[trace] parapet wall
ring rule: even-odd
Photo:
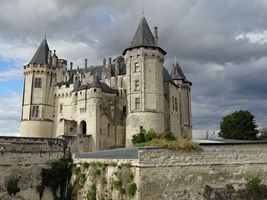
[[[211,199],[230,200],[247,199],[244,197],[240,197],[240,194],[246,195],[246,186],[249,177],[258,175],[261,179],[261,183],[267,190],[267,143],[261,143],[257,144],[206,145],[202,145],[203,150],[198,152],[191,153],[153,148],[139,148],[138,150],[130,150],[126,152],[125,150],[105,152],[82,154],[75,155],[74,162],[78,163],[91,162],[97,162],[104,163],[115,162],[119,166],[121,162],[131,162],[131,171],[134,172],[134,180],[137,185],[137,190],[133,199],[121,194],[121,199],[129,199],[178,200],[204,200]],[[111,179],[107,175],[106,180]],[[87,181],[86,184],[93,184]],[[134,151],[137,151],[136,155],[134,155]],[[88,185],[83,187],[88,188]]]
[[[260,175],[263,184],[267,185],[267,144],[249,144],[247,145],[222,145],[203,146],[203,151],[194,153],[186,153],[175,151],[156,149],[144,149],[139,151],[139,185],[138,189],[141,199],[177,199],[197,199],[195,200],[212,198],[212,197],[205,193],[205,187],[214,188],[224,188],[228,185],[233,186],[235,190],[244,189],[248,178],[251,176]],[[220,199],[225,198],[221,196]]]

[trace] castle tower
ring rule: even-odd
[[[26,137],[53,137],[53,123],[54,101],[54,91],[55,79],[56,75],[55,66],[52,66],[52,57],[46,39],[44,39],[37,50],[30,62],[24,68],[24,86],[22,107],[21,126],[21,136]]]
[[[155,35],[154,37],[145,18],[143,17],[140,22],[136,32],[129,48],[125,49],[123,53],[125,57],[127,75],[126,73],[127,89],[128,113],[126,121],[126,146],[132,145],[131,144],[132,135],[140,132],[140,128],[149,129],[153,129],[158,133],[164,132],[164,115],[163,70],[164,57],[166,52],[158,46],[158,41],[157,28],[155,28]]]
[[[181,127],[180,133],[182,137],[192,138],[192,125],[191,104],[191,87],[192,83],[186,79],[186,77],[183,72],[179,64],[175,58],[174,64],[173,62],[173,67],[171,75],[174,82],[178,87],[179,88],[178,109],[180,113],[179,120],[180,118],[180,129]]]
[[[88,115],[88,119],[90,119],[90,124],[88,124],[88,134],[89,132],[92,136],[93,140],[93,144],[92,149],[95,150],[100,150],[100,108],[103,100],[101,83],[97,74],[95,74],[93,80],[91,84],[89,84],[88,104],[89,110]]]

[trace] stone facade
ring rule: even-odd
[[[86,158],[76,157],[74,161],[81,164],[87,162],[111,163],[115,162],[117,167],[111,166],[106,171],[120,169],[123,163],[131,163],[130,169],[134,174],[134,180],[137,185],[137,190],[134,198],[130,198],[126,195],[116,199],[140,199],[145,200],[149,199],[158,200],[166,199],[171,200],[204,200],[213,199],[242,200],[250,197],[244,198],[244,195],[239,198],[239,191],[245,195],[247,192],[246,187],[247,179],[251,176],[258,175],[261,180],[262,188],[267,188],[267,142],[260,144],[245,144],[223,145],[207,145],[203,146],[203,151],[192,153],[160,149],[146,148],[138,149],[138,159],[112,158],[108,159],[95,155],[91,158]],[[105,173],[107,179],[111,179],[112,175]],[[86,183],[90,185],[93,182],[88,179]],[[115,195],[111,191],[111,195]],[[114,190],[115,194],[118,191]]]
[[[178,137],[185,137],[192,138],[191,104],[190,92],[191,82],[186,79],[177,61],[174,62],[171,75],[163,65],[166,52],[158,46],[158,36],[156,27],[153,35],[145,19],[142,18],[129,48],[125,49],[122,56],[118,56],[114,59],[104,59],[102,65],[89,67],[86,59],[84,67],[73,69],[73,64],[68,68],[66,60],[57,58],[56,51],[52,54],[45,39],[40,46],[31,61],[24,68],[24,89],[21,120],[21,136],[30,137],[40,137],[55,138],[61,136],[91,135],[91,150],[100,150],[131,145],[131,135],[138,133],[141,127],[147,129],[153,129],[157,132],[171,131]]]
[[[51,163],[54,161],[64,157],[64,156],[68,156],[68,152],[64,154],[63,147],[64,145],[62,140],[58,139],[30,138],[6,137],[0,137],[0,200],[34,200],[39,199],[39,195],[36,191],[36,187],[40,184],[41,180],[41,172],[43,168],[49,168]],[[7,181],[13,177],[19,179],[18,184],[20,191],[14,196],[8,195],[7,190]],[[45,189],[42,200],[49,200],[53,199],[52,193],[49,189]]]

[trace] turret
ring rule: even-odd
[[[100,112],[102,102],[103,100],[102,93],[102,89],[101,84],[99,78],[97,74],[95,74],[93,79],[92,83],[89,84],[88,101],[88,106],[90,111],[88,113],[90,121],[90,123],[88,126],[88,134],[89,132],[91,136],[92,134],[93,143],[93,147],[91,147],[95,150],[100,150],[100,120],[101,122],[100,118],[101,110]]]
[[[28,137],[53,137],[53,127],[54,91],[54,86],[55,82],[56,74],[55,68],[51,66],[51,57],[49,48],[46,39],[44,39],[37,50],[30,62],[24,68],[24,82],[23,101],[22,105],[21,128],[21,136]]]
[[[145,18],[143,17],[140,22],[136,32],[129,48],[125,49],[123,53],[125,57],[127,70],[126,78],[127,84],[127,91],[128,113],[126,121],[126,144],[128,147],[131,143],[132,135],[138,133],[141,127],[147,129],[153,129],[158,133],[164,132],[164,119],[163,88],[163,66],[165,51],[158,46]]]

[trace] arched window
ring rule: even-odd
[[[87,131],[87,126],[86,121],[82,120],[84,121],[81,121],[80,126],[80,134],[86,135]]]

